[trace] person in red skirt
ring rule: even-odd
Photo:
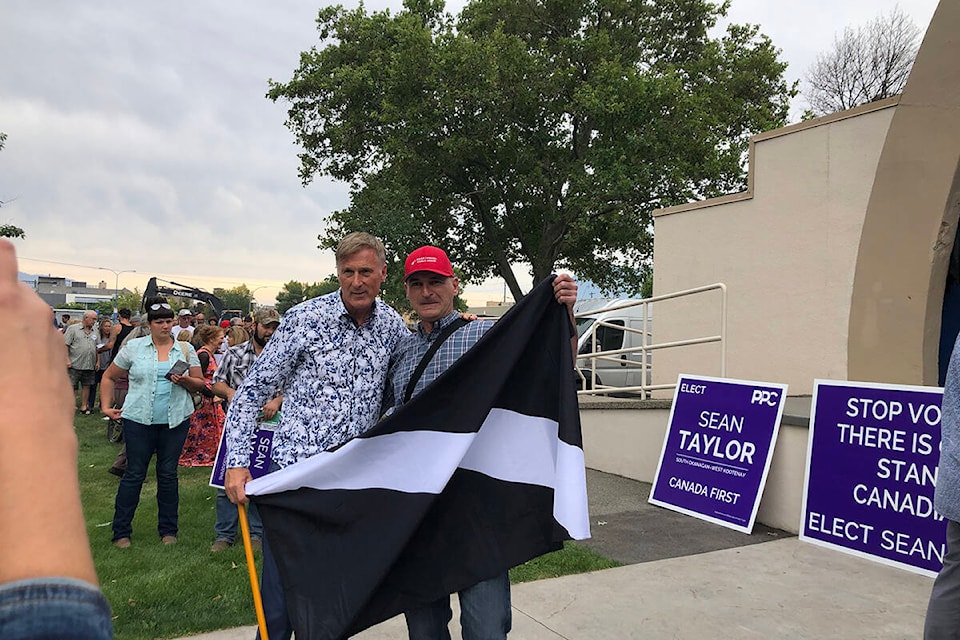
[[[210,466],[214,464],[225,418],[221,401],[210,391],[213,375],[217,367],[214,355],[223,340],[224,334],[222,328],[209,325],[203,325],[196,328],[193,343],[197,348],[197,353],[205,379],[206,385],[201,393],[202,401],[190,418],[190,426],[179,461],[180,466],[189,467]]]

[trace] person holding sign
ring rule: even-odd
[[[954,345],[945,381],[942,404],[941,435],[941,450],[934,496],[934,505],[937,512],[947,520],[946,539],[947,550],[943,560],[943,565],[934,582],[925,620],[923,640],[937,640],[960,637],[960,339]]]
[[[232,503],[246,504],[245,483],[253,478],[249,469],[254,431],[263,406],[281,389],[284,395],[282,416],[273,441],[272,466],[281,468],[335,447],[368,430],[377,422],[390,353],[395,345],[409,333],[400,315],[376,297],[387,273],[385,249],[381,241],[367,233],[356,232],[346,235],[335,250],[339,291],[300,303],[286,312],[282,322],[231,398],[225,426],[225,439],[228,450],[225,491]],[[264,540],[262,589],[269,639],[289,640],[293,630],[287,618],[283,590],[267,536]]]
[[[280,324],[281,320],[278,312],[272,309],[263,309],[256,312],[251,339],[232,346],[223,357],[212,378],[212,391],[228,403],[245,378],[248,372]],[[231,503],[223,489],[218,489],[216,499],[215,541],[211,547],[211,552],[221,552],[234,544],[237,534],[239,518],[237,508]],[[248,509],[252,547],[256,550],[262,550],[263,525],[255,505],[250,502]],[[263,415],[266,420],[272,419],[282,407],[282,396],[279,392],[276,396],[267,401],[262,410]],[[233,327],[230,331],[244,332],[241,327]]]

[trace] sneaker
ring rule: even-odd
[[[257,538],[251,538],[251,547],[253,551],[262,551],[262,541]]]
[[[114,541],[113,543],[117,548],[124,549],[131,547],[131,539],[124,537],[125,538],[120,538]]]
[[[211,552],[216,553],[223,551],[233,545],[233,543],[229,541],[225,540],[216,540],[213,544],[210,549]]]
[[[173,535],[166,535],[161,538],[162,544],[167,545],[172,545],[177,543],[177,537]]]

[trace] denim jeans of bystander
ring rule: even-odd
[[[144,425],[124,418],[123,431],[127,454],[127,468],[120,480],[116,497],[113,525],[113,540],[131,537],[133,517],[139,503],[141,491],[151,459],[156,454],[157,497],[158,515],[158,533],[160,537],[177,535],[179,497],[177,463],[189,429],[189,419],[172,428],[165,424]]]

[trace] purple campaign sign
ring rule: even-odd
[[[933,498],[939,455],[942,388],[817,380],[813,395],[800,539],[812,542],[926,575],[935,575],[940,568],[945,550],[945,521],[934,511]]]
[[[788,386],[780,384],[680,375],[675,392],[669,423],[649,502],[746,533],[751,533],[767,475]]]
[[[280,413],[278,412],[272,421],[259,423],[258,429],[254,433],[252,440],[252,448],[249,468],[252,478],[256,479],[269,473],[274,432],[275,427],[279,424]],[[226,468],[226,453],[225,432],[221,437],[209,484],[210,486],[222,489],[224,485]]]

